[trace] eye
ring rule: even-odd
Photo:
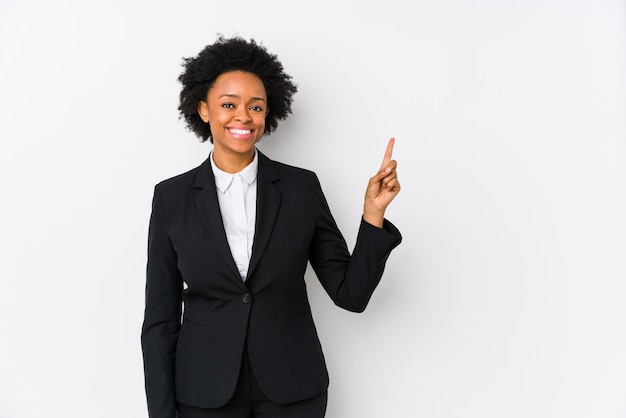
[[[263,107],[256,105],[250,107],[251,110],[257,112],[262,112],[264,111]]]
[[[235,106],[231,103],[226,102],[221,105],[224,108],[229,109],[233,109],[234,107]]]

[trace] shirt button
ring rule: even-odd
[[[251,296],[248,294],[244,294],[241,299],[243,303],[247,303],[246,304],[251,302]]]

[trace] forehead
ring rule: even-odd
[[[217,77],[215,81],[209,89],[209,94],[233,94],[241,96],[250,95],[248,96],[266,97],[266,91],[263,83],[259,77],[253,73],[241,71],[230,71],[223,73]]]

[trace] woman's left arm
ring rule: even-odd
[[[334,220],[318,182],[315,187],[317,214],[317,223],[316,232],[312,240],[310,250],[310,262],[320,282],[336,305],[353,312],[362,312],[366,307],[383,274],[386,262],[391,252],[403,240],[399,230],[390,222],[383,218],[386,208],[399,192],[400,188],[396,172],[397,163],[391,159],[394,140],[390,139],[381,168],[369,181],[365,197],[364,211],[356,241],[352,254],[348,251],[345,241]]]

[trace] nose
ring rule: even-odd
[[[250,117],[248,109],[244,106],[240,106],[239,108],[238,106],[237,112],[235,116],[235,120],[244,123],[251,121],[251,117]]]

